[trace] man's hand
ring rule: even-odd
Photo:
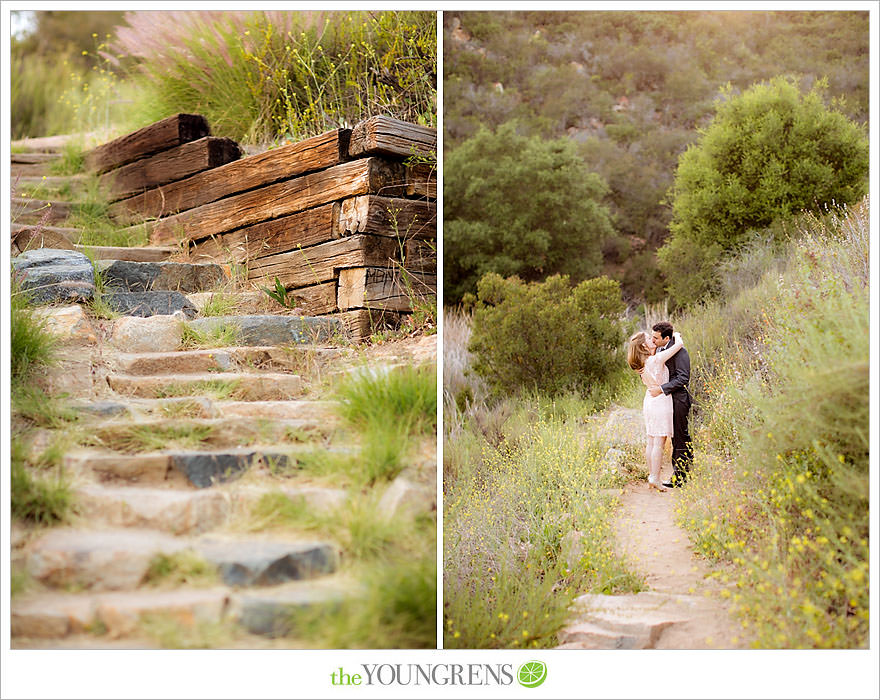
[[[656,397],[662,394],[663,393],[661,388],[657,386],[656,386],[649,388],[649,392],[652,397]]]

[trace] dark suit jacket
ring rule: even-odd
[[[674,399],[691,403],[690,396],[687,389],[690,373],[690,360],[686,348],[682,348],[665,363],[669,371],[669,381],[661,386],[661,388],[664,394],[672,394]],[[667,345],[663,349],[670,347],[675,343],[674,336]]]

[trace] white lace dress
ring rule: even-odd
[[[661,394],[653,398],[647,390],[642,404],[647,436],[673,436],[673,405],[671,395]],[[642,376],[649,380],[653,378],[657,384],[661,385],[669,381],[669,371],[664,362],[656,355],[647,357]]]

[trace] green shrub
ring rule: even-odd
[[[469,349],[474,355],[473,370],[484,379],[496,393],[502,394],[533,390],[553,396],[574,388],[587,396],[600,389],[602,385],[617,376],[624,364],[622,356],[624,328],[621,320],[624,308],[618,283],[603,277],[585,281],[572,288],[566,276],[554,275],[543,282],[526,284],[517,278],[505,279],[490,272],[478,284],[478,304],[474,314],[473,327]]]
[[[805,211],[819,212],[831,207],[857,202],[867,191],[868,143],[864,130],[836,109],[828,109],[823,102],[824,83],[817,83],[806,95],[801,93],[795,81],[778,77],[735,96],[729,86],[716,106],[716,116],[699,141],[680,157],[673,190],[672,238],[660,252],[660,265],[667,278],[669,292],[677,303],[684,305],[715,291],[713,264],[722,252],[732,250],[742,243],[750,231],[760,230]]]
[[[445,298],[447,303],[457,303],[467,293],[474,291],[478,280],[488,271],[533,281],[555,273],[569,275],[577,281],[599,274],[602,242],[614,233],[609,213],[602,200],[608,190],[605,181],[588,169],[568,139],[547,140],[520,135],[515,124],[507,122],[494,133],[484,129],[445,156],[445,166],[452,175],[444,179]]]

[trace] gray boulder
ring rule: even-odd
[[[120,291],[112,291],[104,294],[103,298],[113,310],[126,316],[147,317],[162,315],[171,315],[180,310],[189,319],[195,318],[198,312],[194,305],[182,293],[174,291],[144,291],[140,292]]]
[[[134,292],[155,291],[162,290],[184,292],[196,292],[212,290],[227,279],[221,266],[212,263],[202,264],[167,262],[142,262],[115,260],[107,260],[98,262],[98,269],[102,274],[107,288],[116,288]]]
[[[29,299],[34,303],[42,304],[88,300],[93,296],[95,289],[94,271],[90,260],[82,253],[75,251],[45,248],[26,251],[12,260],[14,273],[20,281],[21,288],[27,291]]]
[[[237,342],[241,345],[265,346],[291,344],[301,344],[328,340],[336,333],[344,333],[343,323],[337,319],[322,317],[266,315],[252,315],[250,316],[223,316],[203,318],[191,322],[191,327],[203,332],[208,332],[221,325],[234,324],[240,328],[241,332]]]

